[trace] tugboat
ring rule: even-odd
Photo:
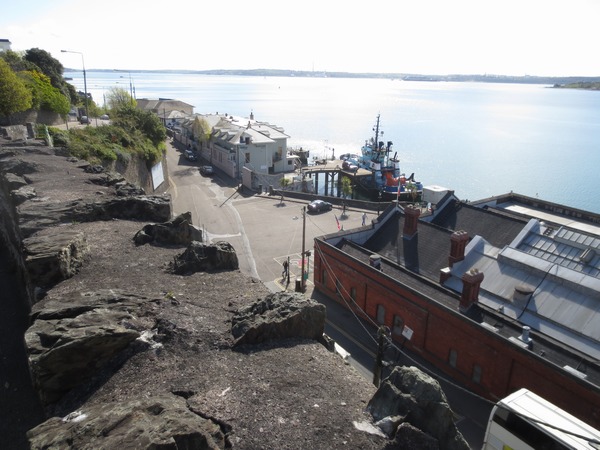
[[[351,171],[358,168],[368,170],[368,175],[354,177],[357,187],[366,193],[371,199],[376,200],[388,201],[397,199],[401,201],[419,201],[422,195],[423,186],[421,182],[414,180],[414,172],[408,177],[400,171],[400,163],[396,152],[393,157],[389,157],[392,151],[392,142],[388,140],[387,145],[378,140],[380,135],[380,117],[378,114],[376,124],[373,129],[375,136],[369,140],[367,140],[361,150],[361,155],[342,155],[344,169]]]

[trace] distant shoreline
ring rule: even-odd
[[[577,88],[588,89],[599,89],[582,87],[586,84],[600,83],[600,77],[580,77],[576,76],[564,77],[522,76],[496,75],[467,75],[460,74],[446,75],[434,75],[391,73],[361,73],[339,72],[322,72],[269,69],[233,70],[216,69],[212,70],[129,70],[125,72],[138,73],[160,73],[237,76],[299,77],[322,78],[369,78],[411,81],[448,82],[482,82],[505,83],[536,84],[549,84],[555,87],[572,87],[569,85],[580,84]],[[88,69],[87,72],[114,72],[114,69]],[[64,72],[79,72],[80,69],[65,68]]]

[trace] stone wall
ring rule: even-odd
[[[52,125],[65,124],[65,119],[59,114],[54,112],[43,110],[40,111],[31,109],[20,113],[17,113],[7,117],[0,117],[0,126],[4,126],[16,124],[23,124],[28,122]]]

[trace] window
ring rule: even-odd
[[[450,349],[449,355],[449,359],[448,360],[451,367],[456,368],[457,360],[457,351],[453,349]]]
[[[350,296],[352,300],[352,301],[356,301],[356,289],[355,287],[351,287],[350,292]]]
[[[339,279],[336,279],[336,294],[342,296],[342,288],[341,283]]]
[[[381,304],[377,306],[377,318],[376,318],[378,323],[383,324],[385,323],[385,307]]]
[[[402,334],[404,324],[402,319],[399,315],[394,315],[393,321],[393,325],[392,330],[393,334],[400,335]]]
[[[325,288],[327,285],[327,274],[326,270],[323,270],[322,273],[322,283]]]
[[[473,366],[472,379],[475,383],[480,384],[481,380],[482,370],[481,366],[480,366],[476,364]]]
[[[245,163],[250,163],[250,153],[245,153]]]

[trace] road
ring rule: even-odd
[[[308,202],[268,195],[246,195],[237,191],[237,183],[215,170],[214,176],[208,177],[199,174],[200,162],[191,162],[184,158],[181,150],[169,143],[167,157],[174,214],[191,211],[193,223],[202,228],[210,241],[227,240],[236,250],[241,271],[264,282],[274,292],[285,288],[281,278],[283,260],[290,258],[290,277],[292,281],[300,275],[303,225],[303,208]],[[336,217],[346,229],[361,226],[363,211],[349,210],[342,217],[342,211],[335,207],[333,211],[316,214],[306,214],[305,227],[305,250],[312,250],[314,237],[338,231]],[[309,269],[309,290],[312,270],[310,256],[305,262]],[[369,211],[368,216],[373,219],[376,215]],[[295,289],[292,284],[287,289]]]
[[[170,190],[175,215],[189,211],[194,224],[201,227],[209,241],[226,240],[235,248],[242,272],[263,282],[272,292],[295,289],[294,279],[301,273],[301,262],[303,222],[302,209],[308,203],[278,196],[243,194],[237,190],[237,183],[218,171],[211,177],[202,176],[199,171],[200,162],[191,162],[184,158],[182,149],[167,143],[167,163],[169,168]],[[305,262],[308,266],[307,294],[327,306],[328,316],[325,332],[348,351],[351,355],[350,362],[366,379],[372,380],[374,359],[376,348],[376,327],[371,323],[358,319],[349,310],[313,291],[312,287],[312,261],[309,257]],[[487,419],[492,405],[472,395],[437,376],[457,418],[457,426],[472,448],[481,448]],[[338,231],[336,216],[345,229],[361,227],[363,210],[347,210],[345,216],[337,206],[333,211],[313,215],[306,213],[305,228],[305,250],[312,250],[314,237]],[[397,364],[414,366],[435,372],[425,361],[416,360],[404,353],[388,351],[385,358]],[[282,262],[290,257],[290,285],[286,284],[282,278]],[[371,211],[366,211],[369,221],[377,216]]]

